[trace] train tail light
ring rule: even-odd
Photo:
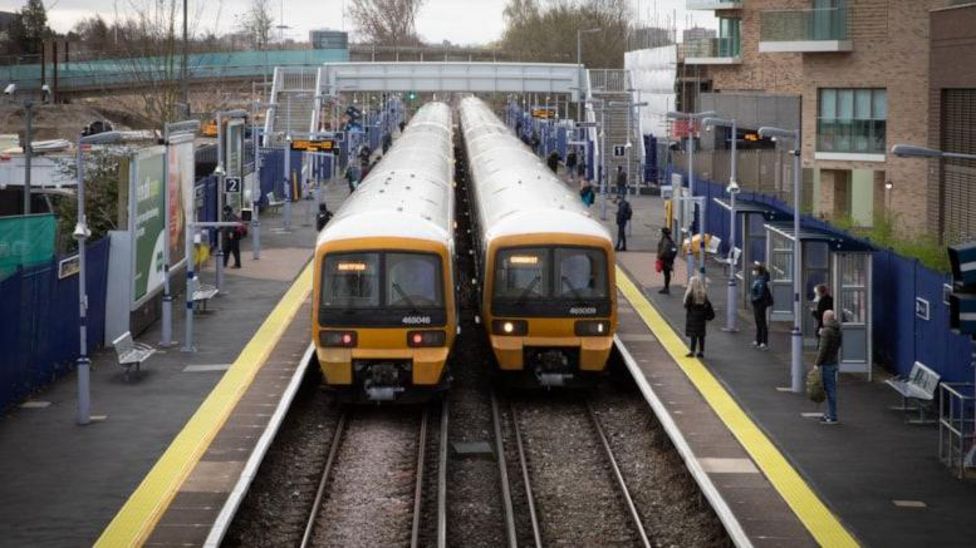
[[[407,334],[407,345],[414,348],[423,347],[435,347],[444,346],[446,339],[446,335],[444,331],[409,331]]]
[[[322,331],[320,334],[320,341],[323,347],[340,347],[351,348],[357,346],[357,335],[355,331]]]
[[[574,331],[576,336],[610,336],[610,322],[606,320],[583,320],[575,322]]]
[[[527,334],[528,330],[528,325],[526,321],[522,320],[492,320],[492,333],[496,335],[511,336],[523,336]]]

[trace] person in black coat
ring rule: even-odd
[[[631,220],[633,212],[630,204],[625,198],[619,202],[615,220],[618,227],[618,233],[617,242],[615,247],[615,251],[627,251],[626,230],[627,223]]]
[[[549,155],[547,159],[547,164],[549,168],[553,173],[557,173],[560,160],[559,155],[556,151],[552,151]]]
[[[332,217],[333,215],[328,209],[327,204],[323,202],[319,204],[319,211],[316,217],[316,223],[317,231],[321,231],[326,225]]]
[[[661,237],[658,243],[656,259],[661,261],[662,272],[664,279],[664,287],[658,292],[661,294],[670,294],[669,288],[671,280],[671,276],[674,268],[674,263],[678,251],[676,245],[671,236],[671,230],[665,226],[661,230]]]
[[[815,332],[819,341],[821,331],[824,325],[823,315],[828,310],[833,310],[834,306],[833,298],[829,293],[827,286],[823,284],[820,284],[815,287],[815,296],[814,301],[817,307],[811,311],[816,323]]]
[[[686,326],[685,331],[690,340],[689,346],[690,350],[685,357],[692,357],[696,355],[696,345],[698,349],[697,356],[703,358],[707,326],[707,322],[715,318],[714,310],[708,298],[702,278],[696,275],[691,278],[684,299],[684,306],[686,310]]]

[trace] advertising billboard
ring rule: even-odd
[[[194,147],[192,135],[182,140],[171,138],[167,161],[168,221],[170,236],[170,260],[171,268],[177,267],[185,257],[185,246],[186,221],[192,219],[193,212],[193,187],[195,174]]]
[[[134,244],[133,263],[133,302],[139,304],[143,298],[161,286],[164,278],[163,265],[164,225],[165,219],[164,202],[163,167],[165,156],[165,147],[157,146],[144,149],[135,154],[130,166],[130,229],[133,235]]]

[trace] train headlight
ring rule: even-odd
[[[320,342],[323,347],[340,347],[351,348],[356,346],[357,342],[357,335],[355,331],[322,331],[320,334]]]
[[[523,336],[527,334],[528,330],[528,325],[526,321],[522,320],[492,320],[492,333],[496,335],[515,336]]]
[[[435,347],[444,346],[446,339],[446,335],[444,331],[409,331],[407,334],[407,345],[410,347]]]
[[[610,336],[610,322],[606,320],[580,320],[575,323],[574,331],[576,336]]]

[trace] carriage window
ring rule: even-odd
[[[557,298],[588,298],[597,297],[602,298],[607,296],[607,278],[606,257],[602,251],[595,249],[569,248],[556,248],[555,253]]]
[[[519,248],[498,251],[495,267],[494,294],[495,298],[529,299],[546,297],[549,293],[548,258],[547,250],[539,248]]]
[[[379,278],[380,256],[377,252],[349,254],[330,255],[325,258],[321,299],[322,306],[345,308],[371,308],[380,306],[380,289]]]
[[[443,302],[443,298],[441,289],[440,262],[437,256],[428,254],[390,253],[386,255],[386,297],[390,307],[418,307],[441,306]]]

